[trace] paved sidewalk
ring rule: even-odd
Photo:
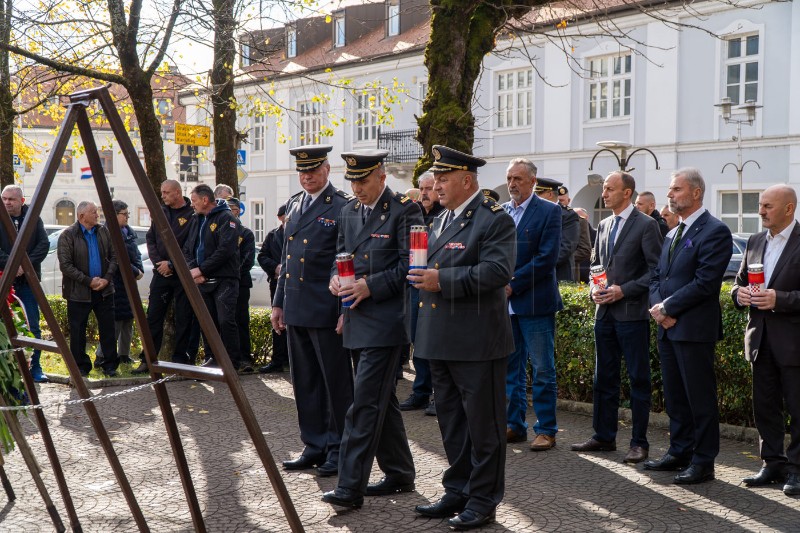
[[[591,418],[560,410],[558,446],[549,452],[531,453],[525,443],[508,446],[506,496],[497,513],[497,523],[481,531],[777,531],[800,531],[800,499],[786,497],[778,487],[749,489],[740,484],[741,478],[759,468],[754,445],[724,440],[714,482],[691,487],[673,486],[670,473],[650,472],[622,464],[630,428],[621,428],[618,452],[581,454],[569,451],[569,444],[591,437]],[[209,532],[289,531],[286,522],[225,385],[185,381],[167,384]],[[416,411],[404,414],[418,475],[416,492],[392,497],[367,498],[362,509],[338,514],[319,499],[323,491],[333,489],[336,478],[318,478],[310,473],[285,473],[284,478],[306,531],[449,531],[445,521],[417,518],[412,507],[438,498],[441,494],[441,474],[446,465],[436,419]],[[147,390],[99,402],[98,407],[152,532],[191,532],[192,525],[154,393]],[[85,532],[137,531],[135,525],[82,407],[64,407],[46,411],[81,523]],[[243,377],[243,383],[276,461],[296,456],[301,450],[288,374]],[[6,456],[6,469],[18,498],[10,504],[0,490],[0,532],[52,531],[52,526],[18,451]],[[22,423],[44,468],[44,479],[67,527],[67,517],[39,436],[31,419]],[[77,398],[74,391],[62,385],[48,384],[40,388],[43,403]],[[650,436],[653,455],[661,456],[667,444],[666,431],[653,429]],[[409,373],[399,386],[401,400],[410,390]],[[103,392],[120,390],[112,386]]]

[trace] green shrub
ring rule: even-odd
[[[559,285],[565,308],[556,315],[556,362],[559,398],[592,403],[592,385],[595,359],[593,326],[595,306],[588,297],[588,285],[567,283]],[[744,332],[748,314],[734,309],[730,296],[731,283],[724,283],[721,291],[720,300],[722,309],[724,338],[716,346],[716,371],[721,422],[739,425],[753,426],[751,402],[751,369],[743,354]],[[651,321],[650,355],[652,386],[652,411],[664,411],[663,388],[656,338],[657,326]],[[621,406],[629,406],[629,384],[623,358]]]

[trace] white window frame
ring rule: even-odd
[[[241,65],[244,69],[244,67],[248,67],[252,64],[250,54],[250,45],[246,43],[241,43]]]
[[[723,51],[723,95],[730,97],[733,105],[743,105],[748,100],[760,101],[762,89],[761,84],[761,65],[763,61],[763,40],[759,32],[752,31],[731,36],[726,36]],[[747,54],[750,38],[757,38],[758,51],[754,54]],[[729,72],[730,68],[735,68],[739,75],[739,81],[732,85],[729,79]],[[734,42],[738,42],[741,52],[738,57],[730,58],[729,54]],[[748,72],[754,70],[756,78],[754,82],[748,82],[746,77]],[[747,92],[748,85],[755,86],[756,95],[748,97]],[[754,69],[749,69],[749,65],[754,65]],[[736,90],[731,91],[735,86]]]
[[[524,68],[522,69],[508,70],[497,72],[495,76],[496,90],[496,105],[495,124],[498,131],[531,127],[532,122],[533,108],[533,68]]]
[[[109,149],[106,150],[98,150],[98,153],[103,169],[105,175],[114,175],[114,151]]]
[[[718,190],[718,218],[729,227],[732,232],[738,232],[738,192],[735,190]],[[758,204],[760,191],[754,190],[743,190],[743,203],[742,229],[744,233],[756,233],[761,231],[761,218],[758,213]],[[724,197],[730,197],[734,206],[733,210],[728,212],[724,211]],[[748,211],[746,208],[748,196],[755,199],[755,203],[754,210]],[[747,223],[753,221],[755,222],[755,227]]]
[[[378,120],[376,110],[380,105],[380,98],[379,93],[375,90],[358,91],[355,96],[354,123],[354,143],[370,143],[377,140]],[[374,103],[370,106],[370,98],[374,96]]]
[[[253,133],[252,141],[253,145],[253,152],[261,152],[265,150],[265,116],[257,114],[253,118],[253,125],[252,129]]]
[[[346,35],[345,18],[344,13],[334,16],[333,27],[333,47],[341,47],[345,46],[346,42]]]
[[[286,41],[287,45],[287,57],[292,58],[296,57],[297,53],[297,32],[295,28],[288,28]]]
[[[324,112],[322,103],[311,100],[306,100],[297,102],[298,122],[298,138],[302,144],[318,144],[322,133]]]
[[[398,2],[395,0],[387,5],[387,36],[396,36],[400,34],[401,27],[400,26],[400,7]]]
[[[634,68],[633,55],[630,51],[586,58],[586,67],[589,77],[587,82],[586,115],[588,122],[630,119],[633,112],[633,72]]]
[[[419,114],[421,115],[425,99],[426,98],[429,84],[427,79],[418,83],[419,91],[419,96],[418,100],[419,104],[418,109],[419,107]]]
[[[265,208],[264,210],[265,203],[262,198],[261,200],[251,201],[250,204],[252,224],[252,228],[257,246],[264,241],[266,236],[265,229]]]

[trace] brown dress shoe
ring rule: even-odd
[[[616,451],[616,444],[613,440],[609,442],[596,440],[595,438],[591,438],[583,443],[573,444],[571,446],[571,450],[574,451],[584,452],[589,451]]]
[[[527,436],[524,434],[519,434],[514,431],[510,428],[507,428],[506,435],[507,443],[515,443],[524,442],[527,440]]]
[[[642,447],[636,446],[632,446],[628,452],[623,460],[623,463],[635,464],[643,461],[648,458],[649,453],[648,449]]]
[[[530,445],[530,451],[543,451],[548,450],[556,446],[556,437],[538,433]]]

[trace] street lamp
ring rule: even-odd
[[[633,146],[628,143],[617,141],[602,141],[595,144],[601,147],[594,155],[590,163],[589,170],[592,171],[595,160],[598,155],[604,152],[610,153],[616,158],[620,171],[629,172],[636,169],[633,167],[628,167],[631,157],[638,152],[643,151],[649,153],[655,161],[656,165],[656,170],[660,170],[658,160],[656,156],[650,149],[642,147],[633,149],[633,151],[628,152]],[[591,173],[587,175],[588,185],[602,184],[602,176],[595,173]],[[620,151],[618,156],[615,150]]]
[[[741,135],[742,124],[752,125],[756,117],[756,110],[762,106],[756,105],[754,100],[747,100],[745,104],[736,108],[745,111],[744,116],[740,115],[733,117],[732,112],[733,103],[729,97],[725,97],[715,106],[720,108],[721,115],[726,124],[733,123],[737,124],[737,135],[733,138],[737,143],[737,163],[728,162],[722,168],[721,172],[722,174],[729,165],[733,165],[737,172],[737,200],[738,204],[737,233],[743,233],[743,169],[749,163],[753,163],[760,169],[760,164],[754,160],[742,161],[742,156]]]

